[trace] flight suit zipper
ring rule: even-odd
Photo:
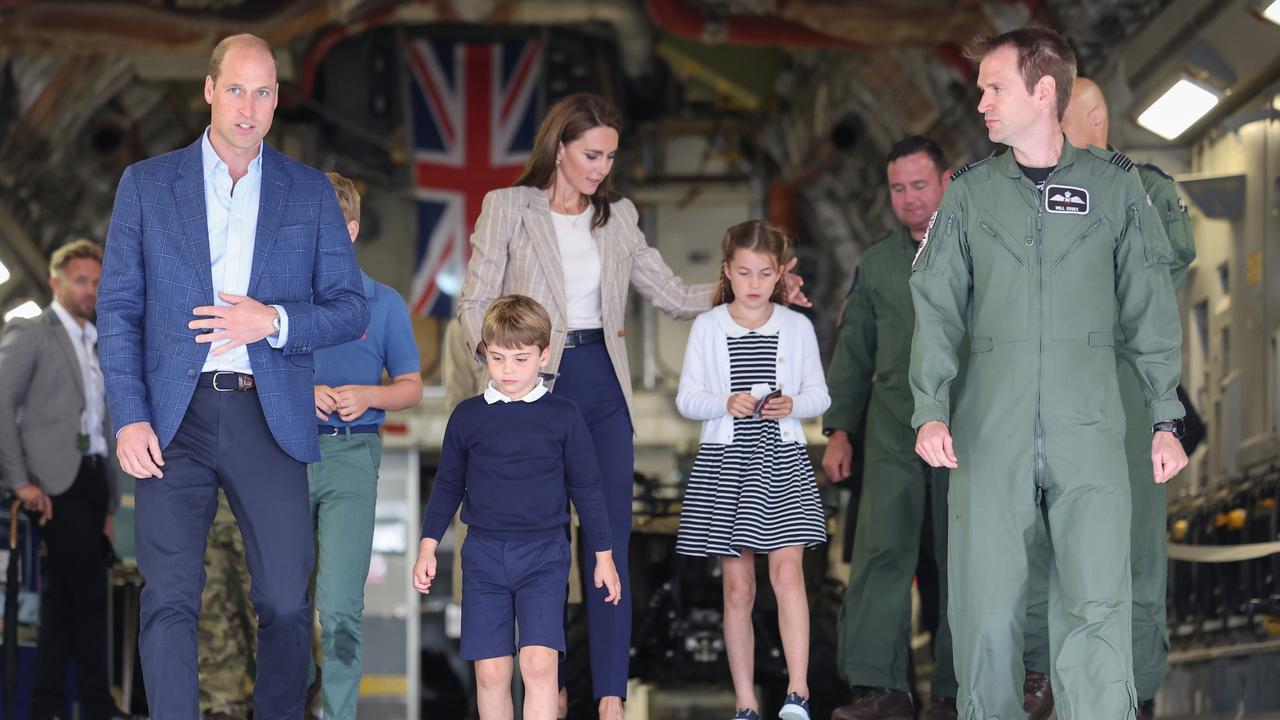
[[[1035,243],[1036,247],[1037,282],[1037,298],[1039,319],[1036,388],[1036,403],[1034,449],[1035,456],[1034,467],[1035,500],[1037,507],[1043,502],[1046,486],[1046,458],[1041,409],[1045,319],[1044,314],[1044,278],[1043,265],[1044,251],[1043,218],[1044,194],[1049,184],[1048,176],[1040,190],[1040,201],[1037,206]]]

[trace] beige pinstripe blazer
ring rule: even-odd
[[[521,293],[545,305],[552,319],[552,359],[548,370],[556,372],[564,348],[566,325],[566,306],[563,267],[546,190],[528,187],[510,187],[487,193],[471,239],[472,253],[457,310],[468,348],[473,354],[479,342],[483,314],[492,300],[504,294]],[[709,309],[713,284],[688,285],[673,273],[639,230],[637,210],[631,200],[621,199],[612,204],[610,222],[592,232],[601,252],[601,298],[606,348],[629,407],[634,413],[629,365],[624,338],[624,314],[629,287],[634,286],[658,308],[675,319],[689,319]]]

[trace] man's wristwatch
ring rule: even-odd
[[[273,308],[274,314],[272,321],[272,331],[271,336],[278,336],[281,331],[281,316],[278,309]]]
[[[1157,432],[1169,432],[1173,434],[1175,438],[1182,439],[1184,432],[1184,420],[1180,418],[1178,419],[1168,420],[1155,423],[1152,427],[1153,434]]]

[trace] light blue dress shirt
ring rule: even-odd
[[[216,306],[230,306],[217,295],[221,292],[237,295],[247,295],[252,270],[262,177],[261,170],[261,146],[257,156],[249,163],[247,174],[234,184],[228,167],[216,153],[209,139],[209,128],[202,135],[202,161],[214,300]],[[241,346],[217,357],[210,352],[201,372],[228,371],[252,374],[247,347]],[[281,317],[281,329],[278,335],[267,339],[272,348],[284,347],[288,333],[288,318],[283,306],[273,305]],[[228,342],[220,341],[211,344],[210,351]]]

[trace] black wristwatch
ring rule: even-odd
[[[1152,427],[1153,434],[1157,432],[1169,432],[1173,434],[1175,438],[1182,439],[1184,432],[1184,420],[1180,418],[1176,419],[1168,420],[1155,423]]]

